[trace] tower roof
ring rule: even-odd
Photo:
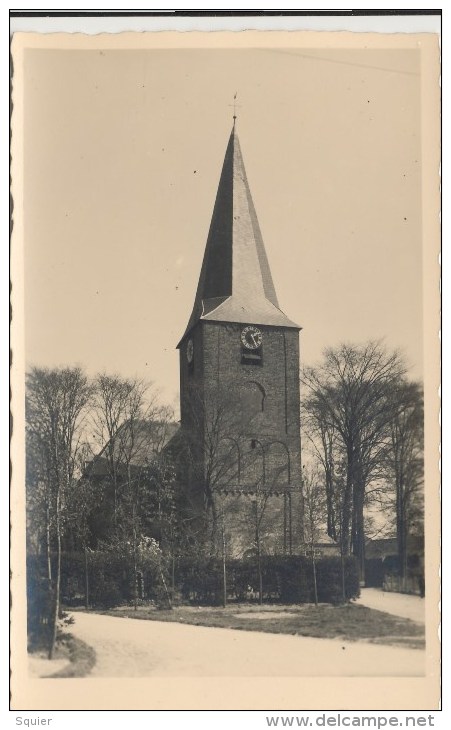
[[[199,320],[248,323],[296,328],[300,328],[280,310],[256,214],[247,179],[240,147],[234,124],[227,147],[205,250],[193,311],[182,339]]]

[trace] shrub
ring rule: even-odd
[[[117,554],[108,550],[96,550],[88,554],[89,604],[93,607],[109,608],[134,599],[133,566],[130,556]],[[261,561],[264,602],[303,603],[313,602],[314,594],[312,564],[310,558],[302,556],[262,556]],[[178,558],[175,568],[175,591],[180,593],[183,600],[206,605],[221,605],[223,600],[223,564],[220,558],[198,556]],[[45,575],[46,565],[42,558],[30,557],[28,563],[28,619],[30,635],[45,634],[49,615],[49,590]],[[257,600],[259,583],[256,556],[243,559],[228,560],[226,565],[227,591],[228,601]],[[80,605],[85,603],[85,554],[80,552],[65,552],[62,557],[61,576],[61,598],[64,605]],[[342,603],[342,581],[340,556],[319,558],[316,564],[318,595],[319,602]],[[164,564],[149,560],[143,562],[139,570],[140,600],[154,601],[159,605],[167,607],[167,595],[162,582],[160,570],[164,570]],[[344,561],[345,572],[346,600],[359,596],[359,578],[356,560],[351,556]]]
[[[280,581],[280,600],[284,603],[307,603],[313,601],[314,590],[313,585],[313,574],[311,560],[301,556],[287,556],[278,564],[278,573]]]
[[[342,572],[341,557],[330,556],[332,557],[325,557],[317,561],[317,575],[318,601],[336,604],[343,602]],[[344,559],[345,591],[346,600],[360,596],[359,575],[357,561],[353,556],[349,556]]]
[[[244,601],[249,599],[249,587],[255,592],[258,582],[257,568],[255,559],[247,558],[243,560],[231,560],[227,562],[227,578],[228,596],[237,601]]]
[[[132,556],[128,554],[122,554],[116,553],[112,550],[95,550],[88,553],[88,568],[89,602],[90,606],[107,608],[134,600],[134,573]],[[86,560],[84,552],[63,552],[61,570],[61,595],[62,601],[66,606],[85,604],[86,582]],[[165,566],[152,558],[143,556],[138,565],[138,599],[147,601],[154,600],[162,604],[167,604],[166,592],[162,583],[161,573]]]
[[[313,573],[311,560],[303,556],[263,556],[261,560],[262,568],[263,600],[268,601],[288,603],[302,603],[313,602],[314,597]],[[221,560],[214,558],[185,558],[177,560],[176,583],[184,600],[202,604],[215,605],[221,604],[223,599],[223,565]],[[257,599],[258,587],[258,575],[256,558],[248,558],[241,560],[229,560],[226,565],[227,593],[228,599],[240,601],[247,599],[251,596]],[[339,603],[343,601],[341,559],[337,557],[326,557],[318,560],[316,564],[318,596],[320,602]],[[359,577],[356,559],[351,556],[344,560],[346,600],[359,596]]]
[[[184,600],[192,601],[197,603],[213,605],[221,603],[222,597],[222,583],[223,579],[222,572],[222,562],[214,558],[189,558],[179,559],[177,567],[177,575],[176,582]]]

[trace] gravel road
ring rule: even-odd
[[[207,676],[229,676],[234,677],[269,676],[420,676],[424,674],[425,651],[352,642],[215,628],[107,616],[88,613],[76,613],[71,632],[95,649],[97,660],[90,677],[182,676],[186,677]]]

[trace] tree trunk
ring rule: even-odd
[[[263,581],[262,574],[261,553],[260,536],[259,531],[259,527],[257,523],[256,536],[257,558],[258,584],[259,586],[259,604],[262,605],[263,603]]]
[[[86,545],[84,546],[85,562],[85,606],[86,610],[89,610],[89,583],[88,560],[88,550]]]
[[[291,492],[288,492],[288,526],[289,548],[289,554],[292,555],[293,549],[293,540],[292,517],[292,505]]]
[[[365,544],[364,521],[364,487],[360,482],[355,486],[353,505],[353,524],[352,547],[353,554],[357,557],[358,562],[360,583],[364,583],[365,579]]]
[[[46,543],[47,565],[47,577],[49,590],[51,589],[52,577],[51,553],[50,544],[50,507],[47,503],[46,512]]]
[[[326,466],[325,471],[326,504],[327,506],[327,534],[334,540],[336,540],[337,536],[335,514],[333,496],[333,477],[330,469]]]
[[[137,559],[136,531],[136,527],[134,523],[133,528],[133,598],[134,610],[137,611],[138,595],[138,582]]]
[[[52,618],[48,656],[50,660],[53,658],[56,644],[60,606],[60,591],[61,569],[61,543],[60,510],[59,496],[57,497],[56,520],[56,533],[57,553],[56,570],[55,585],[53,599],[53,603]]]
[[[259,604],[262,605],[263,603],[263,583],[262,574],[261,555],[260,534],[260,530],[258,510],[258,506],[257,501],[253,502],[255,513],[255,538],[257,554],[257,571],[258,575],[259,595]]]
[[[325,490],[326,494],[327,518],[327,533],[333,540],[337,540],[337,531],[335,510],[334,501],[334,484],[333,471],[332,448],[331,440],[327,438],[326,433],[323,431],[321,438],[322,442],[324,457]]]
[[[341,569],[342,591],[343,604],[344,603],[346,603],[346,592],[345,569],[345,562],[342,543],[341,545],[340,543],[340,549]]]
[[[400,587],[402,591],[407,592],[407,585],[408,571],[407,567],[408,563],[407,536],[407,522],[405,518],[402,522],[400,533],[400,538],[401,548],[398,560],[399,560],[400,572],[401,583]]]
[[[164,576],[161,566],[161,562],[159,562],[158,565],[159,573],[162,584],[165,592],[167,603],[168,609],[172,610],[172,603]]]
[[[397,517],[397,537],[398,559],[400,578],[400,589],[406,590],[407,564],[406,525],[404,495],[404,481],[401,475],[399,477],[397,487],[397,497],[396,501]]]
[[[351,537],[350,533],[351,523],[351,514],[353,486],[354,458],[354,451],[352,446],[349,446],[347,450],[347,465],[346,482],[342,502],[341,529],[341,541],[343,549],[343,553],[347,556],[350,552],[351,544]]]
[[[313,572],[314,594],[314,598],[315,606],[318,607],[318,598],[317,583],[316,564],[313,545],[312,546],[312,568]]]
[[[223,607],[225,608],[227,604],[227,586],[226,563],[226,545],[225,528],[225,524],[224,515],[223,513],[222,528],[222,552],[223,574]]]
[[[257,550],[257,565],[258,571],[259,593],[259,604],[262,605],[263,603],[263,582],[262,573],[261,558],[260,547],[258,543]]]
[[[171,590],[172,600],[174,600],[175,592],[175,555],[174,548],[172,549],[171,564]]]
[[[210,551],[212,556],[218,556],[219,541],[220,539],[218,533],[218,515],[216,505],[213,496],[209,490],[208,494],[207,503],[211,513],[211,520],[210,543]]]
[[[283,550],[285,556],[288,552],[288,538],[287,540],[288,533],[288,499],[286,491],[284,494],[284,524],[283,528],[284,540],[284,545]]]
[[[341,542],[344,554],[347,555],[350,553],[350,544],[351,500],[351,490],[350,486],[346,485],[342,509],[342,527]]]
[[[359,565],[360,579],[362,585],[365,585],[366,578],[365,565],[365,537],[363,519],[363,513],[360,519],[359,519],[357,539],[357,545]]]

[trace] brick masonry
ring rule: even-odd
[[[221,529],[226,535],[228,552],[236,557],[254,549],[257,526],[262,547],[268,553],[298,552],[302,542],[302,506],[299,397],[299,334],[296,328],[257,325],[262,333],[261,365],[242,364],[242,345],[240,337],[244,324],[200,320],[180,344],[181,414],[183,431],[190,434],[195,451],[197,468],[189,464],[185,469],[186,491],[193,509],[200,512],[205,509],[203,474],[209,480],[217,514],[221,515]],[[193,340],[193,362],[189,363],[187,357],[188,340]],[[208,447],[199,446],[207,441]]]

